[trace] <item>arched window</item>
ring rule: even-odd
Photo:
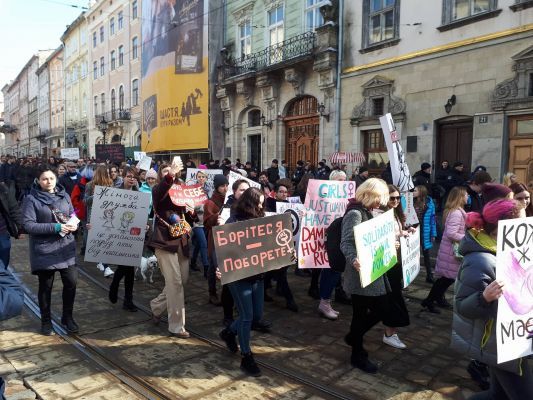
[[[261,124],[261,111],[257,109],[248,112],[248,127],[253,127],[260,126]]]
[[[124,88],[122,84],[119,88],[119,109],[122,110],[124,109]]]
[[[113,114],[116,108],[116,96],[115,89],[112,89],[111,92],[111,110]]]

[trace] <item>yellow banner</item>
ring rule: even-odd
[[[172,2],[163,2],[155,0],[147,0],[143,2],[142,97],[143,104],[142,119],[142,151],[151,153],[162,151],[207,149],[209,144],[209,131],[208,108],[209,103],[207,42],[208,36],[208,0],[177,0],[172,7]]]

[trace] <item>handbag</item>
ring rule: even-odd
[[[185,219],[183,213],[180,220],[174,224],[170,224],[162,218],[155,212],[155,216],[167,227],[169,235],[171,238],[175,239],[179,238],[184,235],[189,235],[192,230],[191,226]]]

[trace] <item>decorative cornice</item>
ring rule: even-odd
[[[231,12],[235,20],[237,25],[241,25],[246,22],[251,21],[255,0],[254,0],[245,4],[239,8]]]

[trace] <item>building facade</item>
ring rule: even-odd
[[[65,105],[64,80],[64,48],[61,44],[50,56],[47,60],[48,64],[50,89],[49,88],[50,116],[50,135],[46,137],[46,146],[48,150],[48,155],[52,155],[56,157],[60,156],[60,151],[65,143]]]
[[[306,0],[289,1],[275,0],[240,0],[227,3],[224,47],[221,51],[223,59],[219,66],[218,83],[216,95],[220,102],[222,121],[220,128],[225,140],[225,156],[251,161],[259,168],[267,167],[274,158],[287,160],[290,167],[294,167],[298,160],[307,160],[316,165],[318,160],[331,154],[336,149],[335,136],[336,122],[337,44],[336,1]]]
[[[133,156],[133,150],[139,148],[141,133],[140,127],[141,107],[140,103],[141,53],[140,39],[141,25],[141,0],[128,1],[124,0],[116,1],[95,1],[86,13],[86,17],[88,29],[89,65],[89,71],[92,96],[90,100],[89,135],[89,155],[95,155],[95,144],[106,143],[119,143],[125,145],[127,156]],[[103,119],[106,123],[105,136],[99,127]]]
[[[69,25],[61,38],[64,48],[64,63],[65,106],[65,121],[66,125],[65,140],[65,146],[69,148],[79,147],[80,155],[84,156],[88,155],[88,141],[89,137],[88,118],[89,99],[91,94],[91,84],[89,76],[88,35],[88,28],[85,13],[81,13],[79,17]]]
[[[389,111],[393,116],[409,163],[416,171],[422,162],[429,162],[439,166],[442,161],[463,162],[467,170],[484,164],[495,178],[509,170],[514,170],[524,184],[533,179],[533,13],[533,1],[506,0],[468,1],[442,0],[440,10],[435,13],[435,2],[423,2],[354,0],[345,2],[343,15],[345,31],[342,83],[342,99],[341,150],[359,150],[365,153],[371,172],[378,172],[384,168],[388,158],[378,118]]]
[[[51,136],[50,107],[50,91],[49,68],[48,60],[46,60],[37,70],[38,88],[38,115],[39,137],[41,148],[39,153],[46,157],[48,156],[47,137]]]

